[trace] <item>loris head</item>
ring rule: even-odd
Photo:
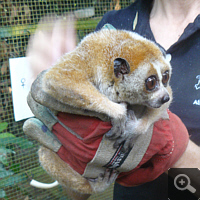
[[[118,97],[118,101],[122,101],[126,102],[130,104],[140,104],[148,106],[148,107],[157,108],[161,107],[165,103],[170,101],[172,97],[171,89],[169,85],[171,74],[171,67],[170,62],[171,56],[166,54],[156,45],[148,40],[141,38],[137,41],[137,45],[134,40],[133,44],[123,44],[121,47],[122,51],[120,57],[115,58],[113,62],[114,64],[114,71],[115,79],[116,93]]]

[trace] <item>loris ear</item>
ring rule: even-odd
[[[130,68],[129,64],[125,59],[121,58],[116,58],[114,61],[114,73],[117,78],[121,77],[119,76],[121,75],[128,74],[130,72]]]
[[[170,62],[172,57],[171,54],[167,54],[166,56],[166,60],[169,62]]]

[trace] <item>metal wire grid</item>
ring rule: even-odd
[[[22,130],[22,126],[25,121],[15,122],[14,120],[12,100],[12,92],[9,67],[9,58],[25,57],[26,48],[30,35],[34,33],[37,24],[42,17],[50,13],[52,13],[61,16],[69,12],[76,12],[80,15],[80,11],[88,8],[92,8],[94,12],[92,15],[88,13],[82,16],[78,15],[76,27],[79,40],[87,34],[95,29],[96,25],[103,15],[105,13],[110,10],[122,8],[128,6],[131,2],[131,0],[126,0],[122,1],[116,0],[67,0],[69,1],[55,0],[5,0],[0,2],[0,86],[0,162],[0,199],[13,200],[63,200],[69,199],[66,195],[65,191],[59,186],[49,190],[45,190],[34,188],[29,185],[30,180],[33,178],[39,181],[48,183],[53,181],[39,165],[37,156],[38,144],[34,141],[27,139]],[[112,199],[113,186],[112,186],[102,194],[94,195],[89,200],[98,199],[108,200]]]

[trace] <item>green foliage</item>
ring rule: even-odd
[[[22,149],[26,149],[31,147],[32,146],[32,142],[29,141],[23,138],[19,137],[8,137],[0,139],[0,147],[3,146],[8,146],[10,144],[15,144]],[[1,138],[1,134],[0,136]]]
[[[5,179],[5,182],[3,181],[4,184],[1,186],[6,187],[11,186],[11,187],[22,181],[23,179],[22,175],[18,174],[16,174],[20,171],[21,165],[20,167],[20,163],[16,163],[13,161],[15,157],[16,153],[16,148],[19,152],[19,149],[22,150],[30,148],[34,145],[29,141],[24,138],[20,137],[16,137],[16,136],[12,134],[7,132],[3,132],[8,126],[8,122],[3,122],[1,123],[0,124],[0,179]],[[0,198],[6,198],[6,194],[5,190],[1,189],[0,190]]]
[[[1,189],[0,190],[0,198],[4,198],[6,195],[5,191]]]
[[[0,123],[0,132],[1,132],[5,129],[7,128],[8,124],[7,122],[2,122],[4,123]]]
[[[2,166],[4,165],[0,165],[0,178],[5,178],[6,177],[14,174],[12,171],[8,170],[7,170]]]

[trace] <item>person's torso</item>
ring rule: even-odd
[[[175,44],[170,47],[167,51],[172,57],[171,63],[173,71],[170,84],[172,88],[173,92],[173,100],[171,105],[170,110],[179,116],[182,120],[186,126],[188,130],[190,135],[192,135],[191,139],[194,139],[195,143],[200,144],[200,14],[193,23],[188,25],[185,30],[183,34]],[[117,29],[122,29],[136,32],[141,35],[155,42],[155,40],[149,24],[150,0],[147,4],[145,1],[135,1],[137,2],[130,5],[130,6],[122,10],[118,11],[112,11],[106,14],[98,25],[97,30],[103,27],[103,25],[107,23],[113,26]]]

